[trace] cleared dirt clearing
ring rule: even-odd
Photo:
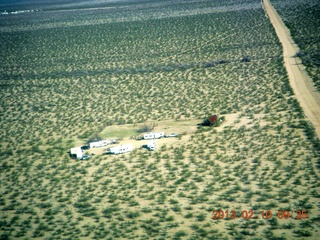
[[[320,94],[313,85],[312,81],[305,70],[305,68],[302,64],[300,58],[294,56],[299,50],[298,46],[296,45],[291,37],[290,32],[281,19],[274,8],[271,4],[269,0],[263,0],[264,8],[268,15],[270,20],[274,27],[279,39],[282,44],[283,48],[283,53],[285,65],[289,77],[290,83],[297,98],[307,117],[311,122],[315,128],[318,138],[320,135]]]

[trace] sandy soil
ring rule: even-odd
[[[177,137],[158,139],[156,140],[157,148],[159,148],[165,144],[169,146],[182,144],[187,142],[192,134],[197,131],[197,124],[202,121],[198,119],[193,119],[191,120],[185,120],[181,121],[169,120],[155,122],[156,124],[156,125],[152,132],[163,132],[166,134],[173,133],[177,133],[182,135],[181,139],[175,138]],[[136,126],[132,124],[126,124],[124,125],[115,125],[106,127],[102,132],[103,139],[117,139],[118,137],[122,138],[118,145],[109,145],[104,147],[98,148],[93,148],[88,150],[89,154],[93,153],[97,155],[101,155],[109,148],[115,146],[130,144],[132,145],[134,149],[138,149],[147,144],[149,140],[143,140],[139,141],[131,138],[130,136],[134,135],[137,137],[144,134],[137,134],[136,130],[140,128],[143,124]],[[86,144],[79,139],[76,142],[76,146],[80,146]],[[154,122],[147,122],[146,125],[151,126]]]
[[[195,133],[197,129],[197,124],[202,121],[198,119],[192,119],[188,120],[184,120],[180,121],[171,120],[157,121],[153,132],[163,132],[166,134],[173,133],[177,133],[182,135],[181,139],[175,137],[159,139],[155,140],[156,142],[157,148],[161,148],[162,145],[173,146],[175,147],[182,144],[187,144],[190,139],[191,135]],[[142,145],[146,145],[148,142],[148,140],[143,140],[139,141],[135,139],[131,139],[130,134],[135,132],[139,127],[132,124],[125,124],[123,125],[109,126],[104,129],[101,134],[104,139],[111,139],[119,137],[123,137],[117,145],[109,145],[104,147],[98,148],[93,148],[86,151],[90,154],[100,155],[105,153],[110,147],[129,144],[133,146],[134,149],[138,149],[142,148]],[[225,120],[219,127],[214,128],[219,132],[223,131],[225,127],[233,127],[238,128],[242,126],[248,126],[253,120],[245,117],[238,119],[240,113],[224,114]],[[78,146],[85,145],[85,143],[79,139],[76,142]],[[262,119],[264,114],[257,114],[254,116]],[[260,125],[265,125],[266,123],[261,119]],[[146,125],[152,126],[152,122]],[[137,137],[143,134],[139,134],[135,136]],[[149,151],[146,148],[145,151]]]
[[[296,45],[291,37],[290,32],[281,19],[274,8],[271,4],[269,0],[263,0],[263,5],[268,15],[270,20],[274,27],[280,41],[282,43],[285,66],[287,70],[291,86],[304,112],[307,117],[311,122],[315,128],[318,138],[320,135],[320,93],[316,89],[312,81],[305,70],[305,66],[301,63],[301,59],[297,57],[293,57],[299,50],[298,46]]]

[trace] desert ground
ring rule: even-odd
[[[305,69],[300,58],[295,55],[300,52],[299,48],[294,42],[288,30],[280,17],[274,8],[271,4],[269,0],[263,0],[263,3],[270,20],[274,27],[276,31],[280,41],[283,47],[284,60],[290,83],[297,98],[303,110],[307,117],[312,123],[319,138],[320,135],[320,94],[317,90],[308,74]]]
[[[292,57],[298,50],[281,38],[290,36],[289,29],[278,31],[278,26],[283,27],[283,23],[274,21],[274,9],[264,2],[254,0],[120,1],[99,0],[85,1],[15,1],[4,0],[0,6],[0,239],[227,239],[319,239],[320,142],[317,136],[318,127],[317,102],[301,83],[309,82],[299,75],[304,63],[313,80],[318,76],[314,43],[318,36],[314,26],[299,20],[315,16],[320,5],[316,0],[272,1],[290,30],[301,50],[307,49],[300,61]],[[104,139],[119,139],[119,144],[133,144],[133,152],[116,155],[103,154],[108,147],[87,150],[89,154],[96,153],[88,161],[70,158],[70,148],[86,145],[97,137]],[[155,152],[140,147],[147,141],[132,139],[142,134],[139,130],[145,126],[152,127],[154,132],[179,133],[179,137],[158,139]],[[197,124],[214,113],[225,120],[217,126],[197,128]],[[309,33],[302,37],[296,32],[300,25]],[[299,62],[297,70],[291,60]],[[265,10],[271,13],[269,18]]]

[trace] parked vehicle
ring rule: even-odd
[[[176,133],[171,133],[164,136],[167,138],[172,137],[176,137],[180,136]]]
[[[106,146],[109,144],[111,144],[111,140],[103,140],[99,141],[91,142],[89,143],[90,147],[91,148],[96,148]]]
[[[147,145],[147,149],[151,151],[154,151],[156,149],[156,145],[155,141],[149,141]]]
[[[146,133],[143,135],[143,139],[148,140],[155,139],[159,139],[164,137],[164,133],[162,132],[149,132],[151,133]]]
[[[118,144],[119,142],[115,140],[111,140],[111,144]]]
[[[88,160],[92,157],[89,155],[83,155],[81,159],[80,157],[80,160]]]
[[[133,150],[133,149],[132,145],[120,145],[122,146],[118,146],[109,148],[108,153],[115,154],[119,154],[129,152]]]
[[[82,151],[90,149],[90,146],[82,146],[81,149]]]
[[[70,156],[74,158],[81,159],[83,156],[83,152],[82,154],[83,150],[80,148],[82,147],[74,147],[76,148],[71,148],[70,151]]]

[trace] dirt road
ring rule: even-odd
[[[296,45],[291,37],[290,32],[283,22],[279,15],[271,4],[269,0],[262,0],[264,8],[268,15],[270,20],[274,27],[279,39],[282,44],[283,48],[284,61],[286,69],[288,73],[290,84],[306,116],[311,122],[315,128],[318,137],[320,137],[320,94],[314,86],[312,81],[305,70],[305,68],[302,64],[300,58],[295,58],[293,57],[299,50],[298,46]]]

